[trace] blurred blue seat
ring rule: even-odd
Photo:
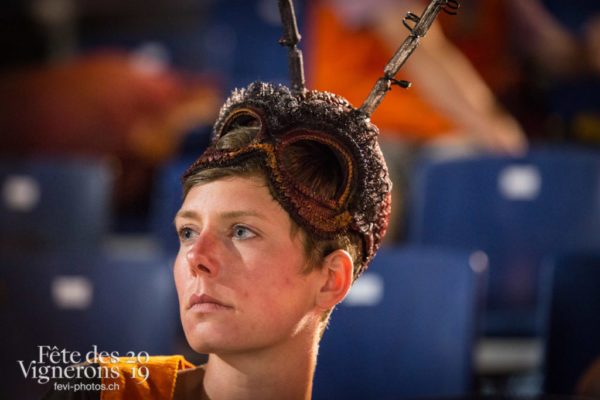
[[[153,234],[158,241],[161,248],[170,255],[174,255],[178,252],[179,246],[179,241],[174,224],[174,219],[183,202],[183,186],[181,181],[181,177],[193,163],[199,155],[193,156],[187,156],[175,159],[162,166],[158,172],[155,180],[151,208],[151,229]]]
[[[490,278],[485,326],[487,335],[538,335],[543,328],[543,311],[539,309],[546,291],[539,289],[547,286],[547,276],[541,273],[540,264],[545,255],[568,250],[600,247],[600,156],[596,151],[574,148],[537,148],[520,158],[504,157],[482,157],[443,162],[424,162],[415,175],[409,217],[409,241],[413,243],[448,246],[473,250],[480,249],[488,254],[490,261]]]
[[[287,49],[276,43],[283,35],[277,0],[231,0],[216,2],[211,17],[214,32],[219,32],[221,37],[216,39],[216,44],[223,40],[228,40],[230,52],[230,87],[244,87],[255,80],[259,80],[289,85],[289,78],[287,54]],[[304,22],[302,17],[304,1],[295,1],[294,4],[299,26]],[[302,41],[298,47],[302,48]]]
[[[549,265],[553,270],[551,305],[549,310],[548,329],[546,345],[544,393],[553,394],[573,394],[578,380],[592,362],[600,357],[600,251],[586,253],[576,253],[566,254],[553,258]]]
[[[33,159],[4,159],[0,161],[0,241],[2,250],[11,251],[16,249],[43,250],[79,250],[96,248],[108,229],[110,220],[112,180],[108,166],[103,162],[91,160]]]
[[[157,171],[154,178],[150,210],[150,228],[160,247],[170,255],[176,254],[179,247],[179,242],[173,222],[176,214],[182,204],[183,198],[183,186],[181,180],[182,176],[187,170],[209,145],[213,127],[203,126],[197,128],[188,134],[179,150],[179,156],[163,164]]]
[[[0,333],[0,374],[12,385],[1,385],[0,398],[37,398],[45,391],[33,378],[25,379],[17,361],[23,360],[26,369],[30,362],[39,359],[39,346],[56,346],[59,351],[80,352],[83,359],[89,351],[117,351],[122,356],[145,351],[152,355],[173,353],[174,341],[179,324],[177,298],[173,281],[171,263],[165,258],[154,259],[139,257],[132,258],[116,257],[90,252],[80,253],[2,255],[0,265],[0,323],[3,328]]]
[[[459,251],[425,247],[406,247],[408,248],[381,249],[366,272],[357,281],[344,301],[334,310],[329,327],[325,332],[320,346],[313,393],[313,400],[334,399],[395,399],[399,398],[463,396],[470,392],[472,371],[472,352],[476,331],[479,298],[484,286],[487,267],[486,256],[482,253],[471,254]]]

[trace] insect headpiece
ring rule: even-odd
[[[284,33],[279,43],[289,48],[290,88],[257,81],[244,89],[234,90],[222,107],[214,127],[212,144],[189,169],[184,175],[184,179],[202,169],[238,165],[253,157],[263,157],[271,187],[276,199],[297,223],[309,232],[325,239],[353,231],[359,234],[363,242],[363,262],[354,273],[357,278],[374,256],[384,235],[388,222],[391,200],[391,186],[386,165],[377,141],[378,129],[368,119],[393,83],[408,88],[409,82],[394,80],[397,72],[417,46],[441,10],[451,13],[458,8],[458,2],[451,0],[431,0],[421,17],[409,12],[402,22],[411,32],[384,69],[384,76],[378,80],[368,97],[360,108],[355,108],[341,96],[326,92],[305,90],[302,53],[296,46],[300,39],[291,0],[278,0]],[[327,148],[342,172],[342,180],[334,196],[326,198],[300,183],[290,171],[284,157],[296,146],[310,144]],[[216,142],[238,126],[254,126],[257,132],[249,144],[239,148],[219,149]]]

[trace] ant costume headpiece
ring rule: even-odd
[[[234,91],[222,107],[214,128],[212,144],[189,169],[184,175],[183,180],[200,170],[242,164],[250,157],[263,157],[268,171],[268,178],[276,199],[300,226],[324,239],[352,231],[359,234],[363,242],[363,264],[355,273],[355,278],[364,270],[376,253],[387,227],[390,210],[391,185],[386,165],[377,142],[378,130],[368,119],[393,83],[407,88],[411,83],[394,79],[399,69],[414,50],[441,10],[453,14],[459,4],[453,0],[431,0],[421,17],[409,12],[402,22],[411,32],[384,69],[384,76],[378,80],[368,97],[359,109],[355,108],[344,98],[327,92],[305,90],[301,51],[296,46],[300,39],[291,0],[278,0],[284,33],[280,43],[288,48],[291,89],[262,82],[256,82],[243,89]],[[343,176],[342,182],[333,198],[324,198],[295,179],[284,161],[286,153],[295,147],[308,143],[327,148],[338,164]],[[241,148],[218,149],[217,141],[238,126],[255,126],[258,132],[249,144]]]

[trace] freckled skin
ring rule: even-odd
[[[189,192],[176,219],[176,227],[180,233],[181,245],[174,266],[174,276],[180,303],[181,320],[188,341],[194,350],[201,353],[225,353],[257,350],[282,343],[301,332],[320,318],[321,309],[316,306],[315,299],[319,289],[319,275],[316,270],[308,274],[301,273],[306,263],[300,235],[291,236],[291,221],[289,216],[271,196],[262,179],[254,178],[231,177],[196,186]],[[229,308],[210,313],[199,313],[187,307],[191,294],[207,294]]]

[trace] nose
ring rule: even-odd
[[[204,230],[198,237],[192,246],[187,250],[186,259],[193,275],[200,274],[204,274],[211,277],[217,276],[219,271],[218,254],[220,245],[217,237],[212,233]]]

